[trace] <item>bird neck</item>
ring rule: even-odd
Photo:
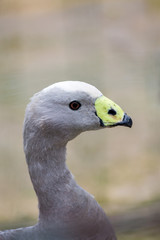
[[[32,150],[28,151],[30,153],[26,155],[27,161],[30,175],[34,188],[38,198],[39,206],[39,222],[46,222],[43,220],[50,219],[54,219],[58,210],[63,206],[63,202],[65,193],[69,191],[72,187],[72,186],[76,184],[71,174],[66,165],[66,145],[57,145],[52,142],[52,146],[50,139],[45,139],[45,141],[43,137],[43,141],[38,143],[38,144],[32,140],[29,145],[31,146]]]

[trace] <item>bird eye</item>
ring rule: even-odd
[[[69,107],[73,110],[78,110],[81,106],[80,102],[76,101],[72,101],[69,105]]]

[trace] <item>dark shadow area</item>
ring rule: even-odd
[[[152,205],[147,206],[130,210],[130,211],[111,217],[112,225],[113,223],[116,232],[120,239],[159,239],[160,233],[160,204],[159,202]]]

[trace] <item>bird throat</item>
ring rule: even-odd
[[[71,174],[66,165],[66,146],[60,146],[54,145],[54,143],[51,147],[47,140],[38,144],[34,144],[34,149],[30,155],[29,158],[27,157],[28,166],[31,179],[36,193],[38,198],[39,206],[39,221],[44,223],[51,222],[57,214],[59,210],[63,214],[62,208],[63,210],[64,197],[66,197],[69,192],[76,184]],[[48,219],[48,221],[45,220]]]

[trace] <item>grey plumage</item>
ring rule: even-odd
[[[8,230],[0,233],[0,240],[90,240],[117,240],[114,232],[103,210],[92,196],[80,187],[78,186],[66,165],[66,148],[67,142],[71,140],[83,131],[101,129],[100,120],[95,113],[95,100],[102,95],[96,88],[85,83],[77,82],[64,82],[55,84],[34,95],[27,107],[25,116],[24,127],[24,150],[31,180],[38,198],[39,208],[39,218],[38,222],[35,226],[31,227],[13,230]],[[81,102],[81,106],[78,111],[74,111],[69,108],[69,103],[74,100]]]

